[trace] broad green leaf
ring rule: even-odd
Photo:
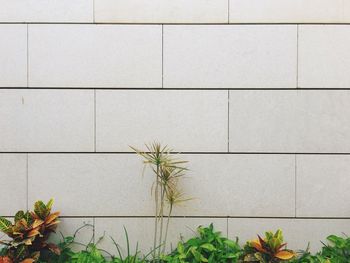
[[[0,231],[4,232],[6,233],[9,228],[12,224],[11,221],[7,220],[6,218],[0,217]]]
[[[205,249],[211,252],[211,251],[215,251],[216,250],[214,246],[213,245],[209,243],[204,243],[206,244],[202,244],[200,247]]]
[[[25,215],[24,211],[21,210],[19,211],[15,214],[15,222],[17,222],[22,219],[23,219]]]
[[[38,201],[34,204],[34,210],[35,214],[39,216],[42,220],[43,219],[47,216],[46,215],[47,212],[46,205],[40,200]]]

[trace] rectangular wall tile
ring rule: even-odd
[[[95,21],[98,22],[134,23],[224,23],[228,21],[228,5],[227,0],[131,0],[127,1],[119,0],[95,0]]]
[[[149,171],[142,177],[142,159],[132,154],[40,154],[30,154],[29,159],[29,197],[30,203],[38,199],[48,199],[55,195],[57,208],[69,216],[148,216],[153,215],[154,211],[153,199],[151,195],[151,189],[154,177]],[[186,155],[180,157],[189,161],[188,167],[190,171],[180,186],[186,196],[194,199],[174,209],[174,215],[183,216],[243,216],[294,216],[294,155]],[[39,193],[35,188],[38,181],[47,183]],[[222,189],[215,199],[210,193],[216,189]],[[264,185],[264,188],[256,188],[257,185]],[[118,199],[112,199],[117,193]]]
[[[297,38],[297,25],[272,26],[268,25],[249,26],[245,25],[236,26],[228,25],[174,26],[164,26],[164,87],[169,88],[296,88]]]
[[[299,27],[299,87],[304,88],[350,88],[350,53],[348,48],[350,44],[350,26],[346,25],[305,25]]]
[[[0,25],[0,33],[1,37],[0,46],[0,87],[25,87],[27,84],[27,25]]]
[[[297,215],[307,217],[350,217],[350,209],[348,203],[350,196],[350,194],[348,190],[350,186],[349,176],[350,172],[350,156],[346,155],[297,155]]]
[[[3,22],[93,22],[93,0],[73,0],[75,1],[67,0],[28,0],[24,1],[18,0],[0,0],[0,21]]]
[[[345,90],[327,91],[308,90],[303,92],[298,92],[297,110],[298,120],[298,152],[320,152],[333,153],[350,152],[350,121],[349,117],[350,111],[350,91]]]
[[[251,91],[230,91],[230,151],[237,152],[268,152],[331,153],[350,152],[350,123],[347,117],[350,106],[350,91],[317,91],[313,90],[295,91]]]
[[[100,244],[101,248],[105,249],[112,254],[118,254],[115,246],[109,236],[112,236],[121,247],[122,251],[126,252],[126,242],[124,228],[125,227],[128,233],[130,241],[130,248],[132,252],[135,252],[137,243],[139,248],[144,254],[148,254],[153,246],[154,228],[154,218],[96,218],[96,228],[95,235],[97,239],[106,233],[105,237]],[[223,236],[227,237],[227,219],[209,218],[172,218],[169,225],[168,240],[166,250],[170,252],[172,248],[176,248],[178,242],[182,236],[184,240],[186,240],[194,236],[198,226],[209,226],[212,222],[214,225],[214,229],[222,232]]]
[[[0,151],[16,152],[59,151],[94,151],[94,95],[93,91],[72,90],[23,90],[0,90]]]
[[[117,87],[127,88],[140,87],[161,87],[162,72],[161,43],[161,26],[139,25],[29,25],[29,86],[34,87]]]
[[[288,248],[296,250],[305,250],[310,242],[310,251],[314,253],[320,250],[323,245],[322,245],[321,241],[327,244],[326,237],[332,234],[342,236],[345,230],[349,229],[350,221],[345,219],[335,219],[331,220],[327,219],[264,219],[260,218],[256,219],[252,218],[243,218],[239,219],[235,218],[230,218],[228,222],[228,237],[233,239],[238,235],[241,245],[244,245],[246,241],[254,239],[259,235],[264,235],[265,231],[275,231],[278,229],[282,229],[284,235],[284,239],[287,244]]]
[[[0,179],[2,183],[0,189],[1,193],[0,212],[0,216],[13,216],[19,210],[25,210],[27,205],[27,167],[26,169],[27,161],[27,154],[0,154]]]
[[[244,0],[230,0],[230,23],[345,23],[350,22],[349,13],[350,15],[350,6],[347,1],[339,0],[310,0],[306,1],[302,0],[252,0],[248,1]]]
[[[190,170],[188,174],[189,178],[184,179],[183,183],[181,184],[183,191],[193,199],[177,209],[174,214],[185,215],[228,216],[294,216],[295,190],[294,184],[295,176],[295,164],[293,155],[205,155],[183,155],[189,161],[188,166]]]
[[[97,91],[96,108],[97,124],[96,122],[97,129],[96,133],[97,139],[97,151],[131,151],[129,145],[142,145],[156,140],[172,146],[177,151],[227,151],[227,91],[178,91],[173,90],[161,91],[121,91],[103,90],[105,91]]]
[[[153,199],[151,195],[151,190],[153,177],[148,174],[142,176],[143,164],[141,159],[135,155],[131,154],[122,155],[68,154],[29,154],[29,202],[31,203],[38,199],[48,199],[55,196],[57,210],[62,210],[62,215],[67,216],[79,216],[144,215],[153,215]],[[42,191],[37,191],[37,182],[43,182],[44,186]]]
[[[230,151],[245,152],[296,152],[297,135],[296,126],[297,126],[296,111],[296,91],[253,91],[230,91]]]

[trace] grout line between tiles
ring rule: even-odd
[[[96,219],[97,218],[93,217],[93,235],[92,240],[93,238],[93,243],[95,243],[96,242],[95,237],[96,230],[95,232],[96,224]]]
[[[210,152],[187,151],[182,151],[178,152],[172,151],[174,152],[169,152],[175,154],[179,153],[185,155],[189,154],[190,155],[321,155],[344,156],[350,155],[349,152],[332,153],[326,152],[321,153],[319,152],[301,152],[297,153],[293,152],[226,152],[228,151],[220,152],[216,151]],[[5,152],[0,152],[0,154],[21,154],[25,153],[32,154],[74,154],[110,154],[110,155],[117,154],[135,154],[134,152],[118,151],[114,151],[106,152],[102,151],[94,152],[93,151],[85,152],[73,151],[69,152],[59,151],[48,152],[36,151],[38,152],[28,151],[19,152],[13,151],[3,151]]]
[[[161,28],[161,75],[162,73],[161,79],[162,77],[161,81],[161,85],[163,89],[164,87],[164,26],[162,23]]]
[[[226,221],[226,236],[228,239],[229,235],[229,219],[227,216]]]
[[[297,52],[296,57],[297,55],[296,60],[296,89],[300,88],[299,87],[299,25],[297,25],[297,39],[296,54]]]
[[[94,91],[94,132],[93,130],[94,136],[93,134],[94,138],[94,151],[96,154],[96,124],[97,126],[96,121],[96,88]]]
[[[26,88],[30,87],[29,86],[29,26],[27,23],[26,32],[26,61]]]
[[[227,143],[228,153],[230,152],[230,92],[228,89],[228,107],[227,128],[228,133],[227,134],[227,141],[228,139]]]
[[[27,152],[26,157],[26,209],[28,212],[29,208],[29,155]]]
[[[297,218],[297,155],[295,154],[294,162],[295,170],[295,181],[294,179],[295,183],[294,181],[295,185],[295,189],[294,189],[295,191],[294,196],[295,194],[294,206],[294,210],[295,218]]]
[[[227,14],[227,19],[228,21],[227,22],[229,25],[230,21],[230,0],[227,0],[227,9],[228,7]]]
[[[167,22],[156,22],[152,23],[148,22],[143,22],[145,23],[139,22],[135,23],[131,22],[65,22],[61,21],[49,22],[48,21],[44,22],[37,21],[31,22],[26,22],[14,21],[8,22],[4,21],[0,21],[0,25],[5,24],[3,25],[12,24],[36,24],[53,25],[51,24],[66,25],[98,25],[98,24],[107,25],[151,25],[149,26],[156,25],[178,25],[185,26],[190,25],[188,26],[215,25],[219,25],[226,26],[229,24],[226,22],[199,22],[195,23],[195,22],[190,23],[186,22],[171,23]],[[289,25],[318,25],[322,26],[327,25],[333,26],[336,25],[340,25],[349,26],[350,24],[349,22],[337,22],[333,23],[329,22],[240,22],[234,22],[229,25],[238,26],[242,25],[263,26]]]
[[[188,91],[215,91],[228,90],[233,92],[238,91],[284,91],[293,90],[304,91],[304,92],[317,90],[321,92],[324,91],[350,91],[350,87],[348,88],[324,88],[320,87],[310,88],[255,88],[200,88],[196,87],[186,88],[169,88],[165,87],[164,89],[169,91],[173,90],[177,90],[185,92]],[[162,86],[158,87],[131,87],[127,88],[123,87],[68,87],[48,87],[50,86],[42,87],[36,87],[30,86],[32,87],[0,87],[0,90],[15,90],[15,89],[19,90],[23,89],[36,90],[96,90],[116,90],[114,91],[123,90],[131,91],[138,90],[152,91],[157,90],[163,90]]]
[[[92,12],[93,18],[93,22],[95,25],[95,0],[93,0],[92,3],[93,7],[92,5],[92,10],[93,14]]]

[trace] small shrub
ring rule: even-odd
[[[34,206],[34,211],[30,212],[18,211],[15,216],[14,223],[0,216],[0,231],[6,234],[12,240],[6,241],[0,241],[5,247],[3,251],[4,255],[1,259],[3,262],[24,263],[28,263],[38,261],[44,251],[49,250],[56,254],[61,253],[57,245],[50,243],[46,243],[51,233],[55,231],[59,222],[57,219],[59,215],[59,212],[51,213],[51,209],[53,204],[52,198],[46,205],[41,201],[37,201]]]
[[[283,236],[281,230],[277,230],[276,233],[268,232],[265,233],[265,238],[258,237],[258,239],[248,242],[245,248],[245,253],[243,261],[246,262],[272,263],[285,261],[293,259],[295,257],[295,253],[293,251],[285,249],[286,243],[283,243]]]
[[[327,237],[329,244],[324,244],[324,245],[321,252],[319,253],[321,256],[330,260],[330,262],[343,263],[349,263],[350,261],[350,239],[349,237],[345,237],[345,238],[333,235],[331,235]]]
[[[237,241],[233,241],[226,238],[222,236],[220,232],[214,232],[213,223],[208,227],[199,227],[197,230],[199,236],[192,238],[185,242],[179,242],[176,250],[167,256],[163,256],[163,261],[171,263],[185,263],[189,262],[194,263],[200,262],[217,263],[224,263],[237,262],[237,261],[241,255],[242,251]]]

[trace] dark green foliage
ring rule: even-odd
[[[327,239],[329,241],[329,245],[324,245],[321,252],[320,253],[321,256],[330,260],[330,262],[339,263],[349,263],[350,261],[350,238],[348,237],[343,238],[333,235],[331,235],[327,237]]]

